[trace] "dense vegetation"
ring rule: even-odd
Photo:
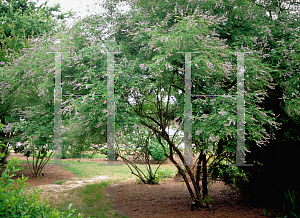
[[[87,17],[70,28],[52,21],[51,13],[59,7],[50,8],[44,7],[34,10],[34,4],[28,3],[24,0],[9,7],[5,4],[1,5],[2,18],[8,23],[2,27],[1,55],[1,103],[0,110],[1,122],[10,133],[1,132],[1,139],[5,145],[9,143],[16,148],[16,142],[23,142],[28,145],[18,150],[32,151],[32,145],[43,154],[53,147],[54,112],[53,91],[54,55],[46,52],[53,51],[71,51],[63,55],[62,64],[62,79],[63,93],[70,95],[74,94],[83,96],[63,97],[63,156],[71,153],[78,156],[90,148],[90,144],[106,144],[107,101],[106,96],[107,51],[115,51],[115,64],[115,128],[116,134],[129,135],[135,129],[142,125],[155,135],[156,141],[149,148],[154,159],[161,159],[162,153],[175,164],[174,154],[184,160],[182,151],[178,149],[178,136],[172,137],[166,132],[166,128],[171,126],[180,130],[184,130],[185,118],[185,86],[186,54],[178,52],[200,52],[191,54],[192,83],[191,94],[235,95],[237,87],[237,59],[233,51],[246,52],[244,61],[246,157],[247,163],[253,163],[255,167],[227,166],[225,160],[235,163],[236,139],[236,119],[237,107],[235,98],[209,97],[192,97],[192,151],[198,155],[197,164],[204,167],[187,167],[177,166],[178,172],[183,176],[193,201],[200,202],[198,206],[205,206],[202,200],[209,194],[204,186],[202,191],[199,184],[201,173],[204,185],[207,179],[207,170],[213,178],[221,177],[226,183],[237,187],[256,201],[282,206],[288,190],[300,191],[297,182],[295,169],[299,166],[296,149],[299,144],[299,68],[300,53],[298,1],[288,1],[268,0],[262,1],[250,0],[232,1],[228,0],[180,1],[128,1],[132,8],[128,13],[122,14],[115,10],[117,1],[106,1],[103,6],[109,9],[106,14]],[[38,15],[44,22],[30,30],[32,20],[37,19]],[[108,23],[113,24],[108,30],[109,36],[104,35]],[[37,39],[24,42],[19,39],[29,39],[29,35]],[[193,190],[187,181],[188,176],[192,181]],[[209,160],[207,154],[211,154],[215,160]],[[16,26],[10,24],[12,20],[16,21]],[[53,44],[58,38],[62,42]],[[96,94],[99,96],[87,96],[86,94]],[[208,170],[207,161],[212,162]],[[57,24],[57,30],[50,29]],[[21,84],[16,78],[23,78]],[[154,151],[157,146],[161,148]]]

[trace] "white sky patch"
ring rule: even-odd
[[[106,11],[105,10],[101,5],[105,0],[47,0],[48,2],[47,6],[53,6],[57,4],[58,2],[60,5],[62,13],[63,12],[72,11],[77,13],[77,16],[83,17],[88,16],[94,14],[102,14]],[[120,11],[125,13],[125,12],[130,10],[130,7],[124,3],[120,3],[117,7]],[[37,6],[41,5],[43,3],[47,1],[45,0],[32,0],[32,2],[37,2]],[[72,23],[75,21],[71,19],[67,21],[69,22],[67,23]]]

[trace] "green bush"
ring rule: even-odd
[[[56,209],[52,210],[49,205],[46,204],[49,202],[43,202],[40,200],[39,191],[36,191],[32,194],[27,194],[29,193],[22,188],[26,185],[25,181],[27,178],[22,175],[22,179],[18,178],[16,181],[10,178],[16,175],[11,173],[23,169],[20,167],[16,167],[20,162],[13,158],[13,159],[6,164],[6,168],[3,172],[0,179],[0,217],[14,217],[29,218],[33,217],[46,218],[54,218],[77,217],[84,217],[79,213],[76,217],[75,213],[76,209],[70,210],[72,204],[69,205],[69,212],[60,212]],[[17,181],[18,189],[12,184]]]
[[[173,172],[166,169],[161,169],[163,170],[159,170],[156,172],[157,176],[160,180],[164,178],[173,178],[175,176]]]
[[[244,172],[237,167],[235,166],[229,166],[223,163],[219,163],[221,164],[215,165],[210,167],[210,172],[209,170],[210,177],[214,180],[218,179],[217,178],[221,179],[224,183],[232,188],[236,188],[240,190],[243,190],[244,186],[246,185],[248,181]]]
[[[159,161],[163,160],[165,158],[164,151],[162,147],[159,143],[154,143],[149,146],[149,150],[151,155],[154,160]],[[168,154],[168,149],[165,145],[165,148]]]

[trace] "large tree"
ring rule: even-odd
[[[30,2],[27,0],[6,0],[0,2],[0,20],[1,24],[0,31],[0,66],[2,66],[4,62],[12,61],[13,57],[15,57],[19,53],[21,49],[28,46],[28,39],[34,38],[51,30],[55,27],[57,19],[62,19],[69,13],[61,13],[58,15],[54,15],[55,12],[61,12],[59,3],[53,6],[48,6],[47,1],[39,6],[36,6],[36,2]]]
[[[117,112],[123,107],[122,111],[129,107],[135,112],[131,115],[138,122],[155,132],[158,139],[162,144],[167,143],[171,154],[164,153],[177,167],[179,172],[183,177],[190,193],[192,200],[196,202],[197,207],[205,206],[204,199],[208,194],[206,189],[202,196],[199,183],[200,173],[194,174],[190,166],[181,167],[174,157],[176,153],[184,163],[184,156],[177,147],[166,131],[166,127],[175,120],[180,130],[185,126],[181,124],[184,119],[184,55],[176,52],[191,51],[197,51],[201,54],[193,54],[192,67],[192,94],[234,94],[236,90],[236,59],[229,48],[221,41],[217,37],[213,30],[221,24],[223,19],[216,19],[208,13],[204,14],[198,9],[196,2],[180,2],[181,5],[170,2],[161,1],[156,5],[151,3],[146,5],[140,4],[139,9],[120,18],[114,28],[117,33],[112,35],[112,46],[109,50],[116,51],[120,49],[123,53],[116,55],[116,81],[115,88],[118,101]],[[193,111],[193,127],[192,134],[197,145],[197,149],[201,151],[198,164],[204,161],[205,151],[209,151],[216,141],[234,137],[236,130],[234,123],[236,115],[236,104],[234,99],[211,98],[207,99],[192,97]],[[250,79],[245,81],[246,101],[246,127],[247,137],[253,139],[259,144],[267,143],[268,134],[260,124],[276,126],[274,119],[258,106],[261,97],[265,96],[265,90],[272,85],[269,75],[269,68],[261,63],[255,54],[249,54],[245,61],[246,69],[245,77]],[[225,148],[228,152],[235,152],[235,143]],[[129,102],[129,97],[135,98],[135,103]],[[257,76],[261,80],[254,80]],[[199,172],[199,165],[195,171]],[[245,47],[242,51],[248,51]],[[171,98],[177,100],[171,102]]]
[[[271,69],[270,74],[274,83],[274,88],[268,88],[266,98],[258,105],[266,110],[272,110],[276,117],[276,121],[282,124],[280,130],[265,125],[267,131],[271,133],[270,143],[266,146],[258,147],[254,141],[249,139],[246,141],[251,151],[246,157],[247,161],[255,164],[255,167],[240,167],[243,171],[247,173],[249,184],[242,187],[245,194],[253,199],[253,202],[267,203],[280,206],[285,198],[284,191],[298,188],[297,184],[289,181],[297,181],[293,169],[298,167],[297,158],[297,153],[293,151],[299,146],[299,134],[296,129],[299,129],[299,23],[299,1],[295,0],[287,1],[270,0],[262,1],[250,0],[252,1],[204,1],[208,4],[200,4],[201,8],[205,11],[209,11],[218,17],[226,17],[226,20],[216,28],[216,32],[220,34],[219,38],[226,39],[226,44],[230,47],[247,47],[251,50],[256,51],[261,51],[260,56],[263,63],[268,64]],[[279,166],[273,166],[278,160],[292,166],[287,168],[283,165]],[[282,155],[282,151],[289,151],[287,155]],[[277,176],[279,171],[282,176]],[[224,166],[217,166],[223,169]],[[274,193],[275,188],[278,192]]]
[[[0,31],[0,67],[2,68],[5,64],[10,65],[21,55],[23,49],[32,46],[31,42],[41,35],[46,33],[53,29],[57,24],[57,18],[62,18],[68,13],[62,13],[55,18],[54,12],[59,12],[60,8],[59,5],[49,7],[46,2],[37,7],[35,2],[30,2],[26,0],[22,0],[14,1],[8,0],[6,1],[1,1],[0,6],[0,20],[1,24]],[[0,109],[0,122],[5,126],[9,124],[11,117],[9,113],[12,109],[12,100],[7,100],[10,96],[5,96],[4,92],[4,79],[6,75],[2,71],[1,76],[1,94],[0,98],[1,102]],[[7,145],[7,140],[18,132],[10,133],[5,132],[0,132],[0,139]],[[6,156],[0,161],[4,163],[6,162]],[[2,148],[5,149],[7,155],[7,146]],[[17,84],[20,84],[18,80],[16,80]],[[9,85],[13,86],[14,82]],[[20,119],[18,116],[17,121]]]
[[[44,154],[53,148],[54,107],[53,96],[53,78],[55,58],[54,52],[58,50],[72,50],[72,47],[67,37],[63,37],[64,28],[62,27],[42,36],[37,37],[35,41],[30,41],[29,49],[23,48],[19,57],[11,64],[7,63],[5,66],[1,67],[1,78],[0,82],[1,86],[1,110],[4,108],[3,112],[5,125],[6,135],[4,142],[11,144],[16,151],[21,151],[25,149],[26,156],[38,152],[37,162],[41,159],[40,165],[44,165],[43,159],[45,158]],[[27,147],[16,148],[17,142],[27,143]],[[63,42],[54,44],[59,37]],[[35,170],[34,175],[35,177],[41,172]]]

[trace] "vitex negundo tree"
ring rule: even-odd
[[[117,132],[115,136],[117,154],[121,157],[131,170],[132,174],[136,175],[143,183],[148,184],[156,184],[159,182],[156,173],[162,163],[164,163],[167,159],[164,154],[164,150],[165,148],[167,153],[169,154],[168,147],[164,141],[164,149],[161,146],[154,132],[143,125],[136,123],[140,123],[139,118],[131,107],[127,109],[122,116],[117,116],[117,121],[119,124],[126,123],[125,127],[118,125],[122,130]],[[132,99],[137,99],[140,95],[137,93],[132,93],[130,100],[130,105],[135,105],[138,103]],[[154,111],[157,109],[153,108],[151,110],[151,105],[144,104],[143,108],[139,108],[139,110],[150,110]],[[183,140],[179,138],[174,136],[174,142],[179,145]],[[140,163],[146,168],[147,172],[146,175],[140,166],[135,163]],[[151,167],[151,163],[159,164],[154,172]],[[152,96],[153,99],[147,99],[151,101],[155,101],[156,96]]]
[[[225,46],[223,41],[218,39],[216,34],[208,29],[218,25],[222,20],[217,20],[208,13],[204,14],[198,11],[190,15],[185,9],[180,7],[161,19],[151,20],[145,10],[140,15],[137,11],[125,24],[120,25],[118,39],[121,50],[125,53],[117,56],[118,63],[122,68],[122,73],[117,74],[117,80],[116,87],[124,90],[123,99],[127,99],[134,92],[141,93],[135,100],[137,104],[131,105],[128,101],[123,103],[130,106],[140,118],[140,123],[155,132],[158,140],[166,141],[169,147],[170,154],[165,153],[171,162],[175,164],[179,172],[182,176],[187,186],[192,199],[196,204],[196,208],[208,206],[204,202],[208,194],[206,189],[201,196],[200,179],[200,165],[207,162],[204,151],[211,150],[210,146],[217,146],[217,141],[236,137],[236,127],[235,122],[237,114],[236,98],[192,98],[193,118],[193,126],[192,135],[197,149],[200,153],[195,171],[199,173],[194,174],[191,166],[182,166],[174,159],[174,155],[178,154],[183,164],[184,160],[184,154],[177,148],[167,132],[166,128],[172,120],[176,120],[179,125],[184,119],[184,54],[177,52],[200,52],[192,55],[192,94],[199,94],[232,95],[236,94],[237,61],[232,50]],[[252,78],[245,81],[246,121],[247,137],[254,139],[259,145],[267,142],[268,134],[260,124],[276,125],[273,118],[255,104],[260,101],[259,95],[264,95],[266,89],[272,85],[267,68],[256,57],[255,53],[245,56],[246,75]],[[224,148],[229,152],[235,152],[235,145],[231,145]],[[171,96],[176,97],[176,103],[171,102]],[[144,105],[152,105],[151,109],[146,110]],[[253,80],[256,76],[260,76],[260,80]],[[152,96],[156,96],[154,101]],[[190,185],[188,177],[192,183]],[[248,51],[245,47],[244,51]]]
[[[14,1],[1,1],[0,6],[0,20],[1,24],[0,31],[0,67],[2,67],[6,64],[14,64],[15,59],[19,58],[22,48],[30,48],[29,42],[39,36],[53,29],[58,19],[62,19],[67,13],[62,13],[55,16],[52,12],[60,12],[60,7],[57,5],[49,7],[47,2],[37,6],[35,2],[31,2],[23,0],[18,0]],[[1,94],[0,99],[1,102],[0,107],[0,121],[5,127],[2,133],[0,131],[0,139],[6,146],[2,148],[6,155],[0,160],[0,165],[5,164],[8,153],[8,140],[11,138],[21,133],[19,132],[6,132],[10,127],[12,121],[9,113],[11,104],[9,100],[4,101]],[[5,81],[4,83],[1,73],[0,78],[0,93],[4,89]],[[18,116],[15,120],[19,120]]]
[[[249,146],[248,148],[251,152],[246,157],[249,162],[255,164],[255,167],[241,167],[247,176],[247,185],[242,184],[241,189],[244,195],[249,197],[253,202],[271,205],[282,205],[282,202],[286,200],[285,191],[297,189],[298,185],[294,169],[299,167],[298,155],[297,152],[290,152],[297,149],[300,140],[299,127],[300,102],[299,99],[299,67],[300,53],[299,28],[300,24],[299,13],[299,1],[289,0],[284,2],[275,0],[255,0],[249,1],[245,0],[235,1],[215,1],[206,0],[206,2],[210,1],[210,6],[204,10],[213,11],[214,16],[227,18],[226,22],[216,28],[216,32],[220,34],[219,38],[226,39],[226,44],[232,47],[239,46],[249,47],[251,50],[262,51],[260,58],[264,64],[268,64],[271,69],[270,75],[273,80],[274,87],[266,90],[267,96],[258,105],[266,110],[272,110],[276,117],[276,122],[282,123],[279,130],[270,126],[265,126],[267,131],[270,135],[270,139],[267,146],[262,146],[258,145],[248,137],[246,142]],[[287,165],[294,166],[286,168],[284,164],[274,168],[274,163],[279,159]],[[255,79],[259,80],[260,78],[251,78],[246,75],[244,80]],[[217,172],[224,172],[224,166],[221,166],[222,171],[217,169],[213,171]],[[289,155],[283,155],[282,150],[289,151]],[[278,172],[282,172],[280,177],[277,176]],[[201,7],[206,5],[201,3]]]
[[[15,60],[13,64],[7,64],[1,68],[2,73],[1,82],[2,88],[1,93],[4,102],[9,102],[10,106],[9,112],[10,116],[8,120],[12,124],[9,132],[18,132],[21,133],[11,138],[9,141],[15,151],[24,153],[28,160],[29,155],[33,157],[33,164],[28,163],[34,177],[37,177],[41,172],[43,168],[52,156],[54,149],[53,139],[54,117],[54,109],[53,82],[55,70],[55,56],[53,53],[57,51],[74,51],[75,47],[72,43],[70,39],[73,34],[72,29],[68,29],[63,22],[61,25],[57,24],[58,29],[38,37],[30,43],[30,49],[23,49],[19,58]],[[17,147],[17,142],[24,143],[25,146]],[[60,43],[56,43],[59,38]],[[24,120],[20,122],[20,117]]]
[[[64,117],[63,147],[65,151],[69,150],[72,156],[78,156],[91,148],[91,145],[96,145],[94,152],[99,152],[98,147],[102,148],[106,146],[107,99],[106,97],[107,91],[107,61],[106,50],[104,46],[105,39],[102,38],[104,34],[104,30],[107,26],[106,21],[101,15],[88,16],[74,24],[68,36],[74,45],[74,50],[72,50],[72,55],[66,55],[64,59],[62,79],[63,79],[63,93],[62,106],[63,104],[62,113]]]
[[[192,94],[227,94],[232,95],[236,94],[236,58],[232,52],[216,35],[210,28],[219,24],[222,20],[213,17],[196,10],[192,14],[184,7],[176,6],[165,15],[156,18],[147,16],[147,11],[142,13],[136,12],[130,15],[125,23],[118,23],[117,30],[118,34],[114,35],[115,45],[105,51],[122,51],[123,53],[115,55],[115,68],[116,120],[122,117],[123,122],[116,122],[116,130],[121,132],[126,125],[126,118],[130,119],[130,114],[124,111],[134,111],[134,118],[137,118],[137,124],[141,124],[154,132],[163,146],[163,141],[168,144],[170,153],[165,152],[165,156],[175,165],[185,181],[192,199],[198,208],[208,206],[204,203],[208,193],[201,194],[201,190],[199,182],[200,174],[194,174],[191,166],[180,166],[173,156],[178,155],[182,164],[184,160],[184,155],[176,146],[173,140],[166,131],[171,122],[176,122],[179,126],[184,119],[184,54],[177,52],[201,52],[192,56]],[[211,150],[210,146],[217,146],[209,142],[235,137],[236,127],[233,122],[236,118],[236,101],[233,97],[229,99],[217,98],[192,98],[193,112],[193,127],[192,132],[193,140],[201,142],[196,144],[196,149],[203,151]],[[246,108],[246,125],[247,135],[261,144],[265,143],[268,135],[261,124],[275,125],[274,119],[255,104],[260,101],[258,94],[264,95],[266,88],[272,85],[267,69],[256,57],[254,53],[245,57],[246,73],[251,79],[259,76],[260,80],[245,80]],[[94,91],[103,90],[106,83],[99,82],[95,84],[91,83]],[[140,93],[135,99],[135,104],[129,103],[129,98],[133,93]],[[85,88],[86,84],[80,83],[78,77],[73,86]],[[201,151],[202,158],[198,158],[201,162],[197,162],[196,172],[199,172],[200,164],[205,159]],[[93,72],[86,72],[85,76],[89,78],[97,75]],[[103,68],[97,72],[102,72],[101,76],[105,76],[107,69]],[[224,148],[230,152],[235,151],[234,146]],[[158,6],[162,8],[167,3],[162,1]],[[94,36],[100,36],[104,33],[95,32]],[[176,101],[171,101],[172,96],[176,97]],[[104,48],[101,52],[105,52]]]

